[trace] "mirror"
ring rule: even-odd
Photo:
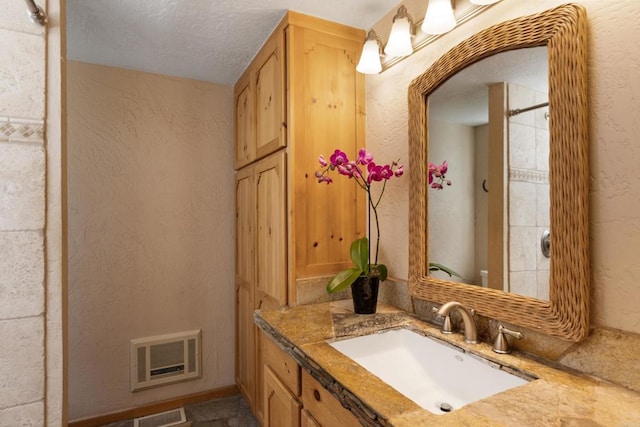
[[[429,259],[455,270],[461,276],[452,278],[459,282],[493,288],[545,300],[549,300],[549,278],[550,260],[542,250],[541,240],[550,227],[549,192],[548,65],[546,45],[502,52],[483,59],[458,72],[428,96],[428,119],[429,159],[437,163],[448,160],[447,178],[454,185],[444,187],[442,191],[427,191],[430,207],[428,214]],[[494,182],[488,180],[489,169],[497,169],[503,172],[502,192],[488,194]],[[432,276],[443,279],[450,278],[444,271],[433,271]],[[489,222],[504,225],[488,234]],[[506,153],[504,157],[490,155],[495,150]],[[508,127],[502,127],[505,114],[508,118]],[[490,99],[494,104],[490,118]],[[493,267],[489,275],[489,260]]]
[[[478,314],[569,340],[578,341],[588,336],[589,302],[588,224],[588,132],[586,86],[586,18],[584,8],[570,4],[537,14],[508,21],[483,30],[452,49],[435,62],[428,70],[413,81],[409,88],[409,103],[410,193],[410,211],[409,284],[411,296],[439,303],[455,300],[477,310]],[[549,146],[549,227],[552,237],[548,285],[548,300],[510,292],[495,286],[482,287],[429,276],[429,263],[443,261],[429,258],[429,209],[441,209],[433,199],[437,196],[428,187],[428,167],[430,143],[429,97],[446,82],[468,67],[484,59],[506,52],[533,47],[545,47],[548,58]],[[508,272],[509,259],[505,257],[505,239],[509,232],[505,225],[505,215],[491,215],[488,220],[487,239],[498,243],[488,246],[498,253],[487,254],[488,281],[495,280],[498,271]],[[492,85],[489,92],[489,116],[500,118],[491,122],[489,133],[494,126],[504,135],[509,126],[504,87],[497,89]],[[495,199],[504,202],[507,179],[504,167],[488,167],[489,197],[487,204],[493,207]],[[504,165],[509,151],[520,152],[512,145],[505,151],[504,141],[490,134],[488,139],[492,145],[497,140],[500,145],[487,147],[491,154],[489,161]],[[432,158],[437,164],[445,158]]]

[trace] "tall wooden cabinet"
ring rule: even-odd
[[[319,167],[318,156],[323,153],[327,160],[336,148],[355,158],[358,149],[365,146],[364,76],[356,72],[355,68],[365,35],[364,31],[289,11],[235,85],[236,191],[236,280],[237,301],[236,320],[236,382],[261,421],[263,413],[261,394],[264,377],[256,329],[253,323],[253,309],[297,304],[301,285],[310,279],[330,275],[351,265],[348,248],[353,240],[365,236],[365,195],[352,180],[339,177],[330,185],[318,184],[314,174]]]

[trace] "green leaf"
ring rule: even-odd
[[[431,263],[433,262],[429,263],[429,271],[442,271],[448,274],[450,277],[455,276],[459,278],[463,278],[460,274],[453,270],[441,264],[437,263]]]
[[[386,265],[382,264],[380,264],[374,265],[372,264],[369,266],[372,273],[374,275],[378,276],[381,282],[386,280],[387,279],[388,271]]]
[[[362,271],[357,268],[353,268],[342,271],[335,276],[333,278],[328,284],[326,289],[328,293],[332,293],[340,291],[349,287],[359,277]]]
[[[363,237],[363,238],[355,240],[351,245],[350,250],[351,259],[357,268],[359,268],[360,272],[365,272],[365,270],[369,261],[369,246],[367,237]]]

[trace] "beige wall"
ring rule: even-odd
[[[475,185],[474,168],[475,151],[474,128],[466,125],[431,119],[429,132],[431,155],[431,160],[438,165],[446,160],[449,164],[457,166],[447,171],[446,178],[452,181],[452,186],[445,186],[443,190],[431,190],[430,207],[438,214],[429,216],[429,234],[430,238],[429,259],[453,269],[462,276],[461,282],[479,284],[481,283],[479,272],[475,267],[475,217],[474,194]],[[442,272],[433,272],[434,277],[448,279],[448,275]]]
[[[0,343],[0,426],[37,425],[59,426],[64,424],[63,360],[62,277],[61,190],[60,179],[62,171],[60,126],[61,84],[60,44],[59,1],[49,1],[50,26],[45,27],[31,23],[27,17],[25,3],[11,0],[0,0],[0,44],[3,53],[0,65]],[[50,112],[45,122],[45,105]],[[47,50],[52,60],[45,62]]]
[[[589,23],[589,50],[590,148],[591,183],[590,200],[590,232],[592,276],[592,324],[640,333],[640,318],[636,304],[640,296],[640,261],[637,256],[640,246],[640,196],[640,172],[638,160],[640,153],[637,137],[640,133],[640,45],[631,41],[640,39],[640,2],[633,0],[585,0],[576,2],[586,6]],[[532,1],[504,0],[470,22],[460,26],[403,62],[379,75],[367,77],[367,145],[378,158],[400,158],[408,164],[407,121],[407,88],[413,78],[419,75],[447,50],[479,30],[508,19],[541,11],[565,3],[559,0]],[[381,205],[383,247],[381,251],[392,275],[405,280],[408,275],[408,222],[394,220],[398,217],[408,217],[408,180],[390,181],[385,201]],[[411,13],[420,16],[410,6],[416,2],[406,1]]]
[[[233,120],[233,87],[70,61],[68,65],[68,106],[69,312],[69,416],[71,420],[123,410],[148,403],[234,384],[234,290]],[[133,393],[129,392],[129,341],[134,338],[184,331],[202,328],[203,379]]]

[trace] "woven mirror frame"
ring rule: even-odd
[[[410,209],[409,290],[413,297],[439,303],[455,300],[475,310],[478,314],[567,340],[578,341],[587,337],[589,328],[589,306],[588,173],[587,35],[586,11],[580,5],[568,4],[537,14],[515,19],[489,27],[454,47],[411,83],[409,90]],[[549,119],[551,124],[549,139],[550,211],[551,231],[553,236],[549,285],[549,302],[499,290],[436,279],[429,276],[428,261],[428,96],[449,78],[466,67],[486,57],[506,51],[537,46],[547,46],[549,65]]]

